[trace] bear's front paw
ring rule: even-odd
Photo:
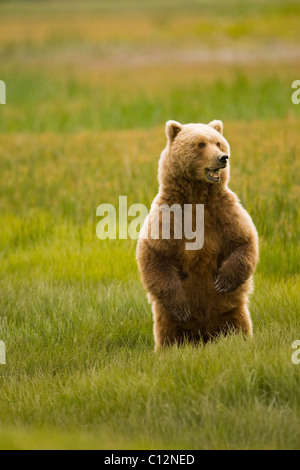
[[[216,293],[218,294],[222,294],[229,293],[234,291],[241,285],[240,283],[229,280],[224,277],[220,275],[218,275],[216,280],[214,283],[214,288]]]
[[[179,303],[175,305],[173,305],[170,309],[170,305],[166,309],[169,314],[173,319],[175,321],[180,323],[184,323],[190,318],[191,314],[188,304],[184,303]]]
[[[188,305],[186,304],[185,304],[178,309],[176,313],[176,318],[180,323],[184,323],[185,322],[191,317],[191,313]]]

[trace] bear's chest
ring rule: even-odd
[[[216,270],[218,266],[218,261],[220,257],[222,249],[222,232],[221,227],[216,218],[212,217],[210,213],[205,211],[204,216],[203,245],[200,249],[192,250],[187,249],[188,244],[185,244],[183,257],[184,261],[184,266],[187,272],[205,271],[207,269],[212,270]]]

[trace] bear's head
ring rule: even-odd
[[[223,136],[223,121],[215,120],[206,125],[204,124],[189,124],[183,125],[178,122],[170,120],[166,124],[167,145],[162,154],[162,158],[160,164],[160,178],[164,174],[169,174],[175,177],[181,176],[191,181],[197,181],[209,184],[215,184],[221,182],[226,183],[229,177],[229,166],[230,148],[228,142]]]

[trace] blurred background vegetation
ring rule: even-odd
[[[0,337],[7,345],[7,365],[0,368],[0,446],[4,448],[77,448],[81,447],[124,448],[298,448],[300,441],[300,369],[290,363],[292,341],[299,338],[299,168],[299,140],[300,106],[291,104],[292,82],[300,77],[300,1],[176,0],[46,1],[1,1],[0,6],[0,79],[5,81],[7,89],[6,105],[0,106]],[[149,206],[157,191],[157,161],[165,144],[164,125],[169,118],[185,122],[205,122],[221,118],[232,152],[230,185],[251,215],[259,231],[261,252],[251,307],[255,335],[252,343],[231,338],[198,350],[187,347],[157,356],[153,354],[152,319],[135,263],[135,242],[131,240],[101,241],[96,238],[96,206],[107,201],[118,206],[118,195],[128,195],[128,205],[139,202]]]

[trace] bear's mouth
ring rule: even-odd
[[[221,178],[221,168],[211,169],[207,168],[205,169],[206,173],[206,176],[209,181],[215,182],[219,182]]]

